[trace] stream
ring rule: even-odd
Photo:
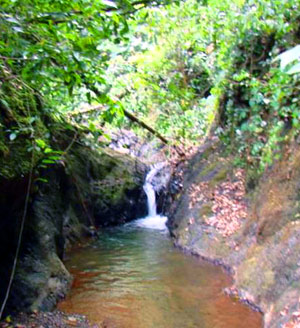
[[[227,274],[220,268],[191,256],[185,255],[173,246],[165,224],[167,218],[156,214],[155,194],[151,185],[151,181],[146,180],[144,188],[148,198],[149,216],[135,221],[120,227],[108,228],[102,231],[96,241],[82,248],[73,251],[66,262],[66,266],[74,277],[73,286],[67,298],[59,304],[58,308],[68,313],[78,313],[86,315],[91,322],[107,328],[245,328],[257,328],[262,327],[262,316],[244,305],[224,294],[223,288],[229,286],[231,281]]]

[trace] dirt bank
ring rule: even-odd
[[[170,227],[175,240],[175,244],[187,251],[227,267],[232,272],[234,279],[234,284],[228,291],[236,294],[242,299],[250,303],[264,313],[264,324],[265,328],[296,327],[299,315],[300,261],[300,211],[299,207],[300,169],[300,148],[297,143],[286,145],[282,154],[282,159],[277,161],[272,167],[268,168],[254,185],[247,168],[243,169],[236,169],[233,164],[233,157],[225,157],[223,148],[218,141],[206,143],[189,164],[183,179],[183,189],[180,197],[171,211],[171,218]]]

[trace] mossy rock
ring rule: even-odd
[[[143,191],[144,180],[148,167],[140,161],[114,151],[101,149],[93,149],[76,143],[63,158],[62,164],[53,165],[44,170],[43,177],[49,179],[47,183],[35,184],[29,205],[19,263],[7,308],[9,310],[31,310],[36,309],[51,310],[58,300],[66,294],[70,284],[70,276],[62,262],[66,248],[74,241],[78,241],[82,234],[88,232],[90,225],[102,226],[115,225],[123,223],[145,215],[147,211],[146,197]],[[1,179],[0,192],[6,196],[1,198],[0,205],[1,212],[5,216],[0,220],[4,231],[0,231],[0,248],[8,250],[1,257],[0,278],[3,287],[0,291],[0,302],[4,295],[9,276],[9,268],[12,263],[25,199],[28,176],[20,179]]]
[[[141,216],[146,215],[146,199],[142,187],[147,170],[147,166],[139,160],[112,150],[99,149],[92,151],[87,150],[83,148],[75,147],[66,158],[67,170],[70,178],[73,182],[79,199],[82,204],[84,203],[96,225],[103,225],[116,224],[128,221]]]

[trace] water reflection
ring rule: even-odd
[[[66,265],[74,276],[73,287],[67,299],[59,304],[59,309],[70,313],[75,312],[85,314],[92,322],[106,327],[125,328],[235,328],[244,327],[246,322],[248,328],[255,328],[262,327],[261,316],[243,305],[234,301],[222,293],[222,288],[229,285],[229,278],[223,273],[221,269],[192,257],[186,256],[174,249],[167,235],[158,231],[129,225],[121,228],[109,229],[103,232],[97,242],[72,254]]]

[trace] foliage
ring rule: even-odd
[[[220,126],[219,131],[222,138],[234,152],[238,151],[238,163],[262,170],[273,161],[274,157],[279,156],[280,145],[286,138],[286,131],[292,128],[292,134],[298,133],[299,121],[299,75],[291,76],[279,69],[273,61],[277,54],[299,42],[299,4],[292,1],[249,1],[236,12],[226,12],[223,31],[216,31],[217,35],[216,39],[220,41],[215,45],[216,53],[215,68],[220,68],[216,72],[219,79],[213,87],[220,92],[222,103],[220,109]]]
[[[298,45],[284,52],[275,58],[275,60],[280,60],[280,66],[282,70],[286,69],[290,64],[293,64],[289,69],[287,72],[289,74],[293,74],[300,73],[300,45]]]
[[[74,126],[90,133],[95,137],[88,139],[89,144],[97,143],[101,131],[124,125],[145,137],[145,131],[125,119],[122,112],[126,109],[175,143],[197,143],[213,128],[230,150],[237,153],[237,164],[263,169],[278,156],[281,145],[287,138],[296,136],[299,129],[299,3],[292,0],[225,0],[139,1],[119,0],[114,1],[100,0],[45,1],[3,0],[0,12],[0,75],[1,79],[0,104],[2,115],[0,122],[0,151],[6,160],[10,153],[19,153],[12,147],[23,144],[25,152],[37,149],[37,163],[59,160],[46,158],[57,154],[46,155],[44,149],[57,151],[53,136],[53,130],[57,121],[67,129],[74,131]],[[69,121],[71,111],[102,103],[102,110],[73,118],[71,127]],[[42,140],[46,147],[38,147],[35,140]]]
[[[299,5],[289,1],[280,2],[255,1],[256,9],[246,18],[250,23],[248,28],[238,36],[240,41],[235,44],[232,51],[234,60],[231,67],[232,75],[231,79],[227,79],[228,83],[225,89],[225,98],[222,116],[223,137],[226,142],[231,144],[232,148],[238,150],[240,159],[246,164],[262,170],[279,156],[280,145],[289,137],[297,134],[299,126],[299,75],[290,75],[291,71],[282,70],[288,63],[293,61],[290,50],[278,56],[275,56],[284,49],[289,48],[299,41],[299,18],[297,12]],[[281,59],[281,67],[274,63],[274,59]],[[283,57],[286,61],[286,65],[282,61]]]
[[[123,105],[139,115],[145,122],[152,125],[162,134],[168,136],[170,140],[186,142],[189,140],[196,141],[207,132],[207,121],[212,120],[211,113],[214,108],[214,99],[208,97],[211,84],[209,65],[207,61],[206,44],[201,43],[201,27],[199,19],[198,9],[207,10],[206,6],[202,7],[195,1],[186,1],[178,5],[174,5],[160,9],[147,9],[140,12],[135,21],[130,21],[130,26],[133,31],[125,53],[122,53],[111,60],[108,73],[111,78],[111,97],[116,98],[122,97]]]
[[[299,77],[298,70],[299,46],[295,46],[299,41],[299,4],[289,0],[281,1],[255,0],[245,2],[241,0],[231,1],[210,0],[204,4],[194,0],[186,0],[177,5],[171,5],[162,9],[146,9],[138,13],[134,21],[129,22],[131,32],[126,43],[119,50],[111,61],[107,72],[111,86],[110,93],[112,98],[121,99],[123,106],[130,109],[163,134],[176,141],[186,142],[191,140],[195,142],[208,133],[215,117],[220,119],[216,131],[233,152],[238,152],[237,163],[263,170],[265,166],[271,164],[285,138],[287,129],[292,129],[292,135],[296,135],[299,124]],[[280,59],[281,63],[279,68],[276,61]],[[287,64],[289,70],[282,70]]]
[[[39,151],[39,147],[32,147],[36,139],[45,142],[45,149],[51,149],[54,140],[52,136],[52,127],[55,121],[59,121],[67,129],[69,128],[64,117],[64,113],[71,110],[81,103],[95,101],[109,104],[109,112],[112,103],[104,92],[106,83],[104,74],[109,56],[107,48],[125,39],[128,31],[127,17],[145,6],[158,6],[165,2],[152,0],[139,1],[119,0],[114,1],[102,0],[93,1],[79,0],[71,1],[67,0],[53,1],[36,0],[32,1],[24,0],[5,0],[1,2],[0,15],[0,107],[1,111],[0,128],[0,138],[1,166],[0,175],[8,177],[27,173],[32,149],[37,150],[36,163],[43,151]],[[93,93],[95,89],[100,90],[98,94]],[[46,159],[49,165],[52,160]],[[15,167],[21,165],[20,170]],[[123,113],[119,110],[117,114]]]

